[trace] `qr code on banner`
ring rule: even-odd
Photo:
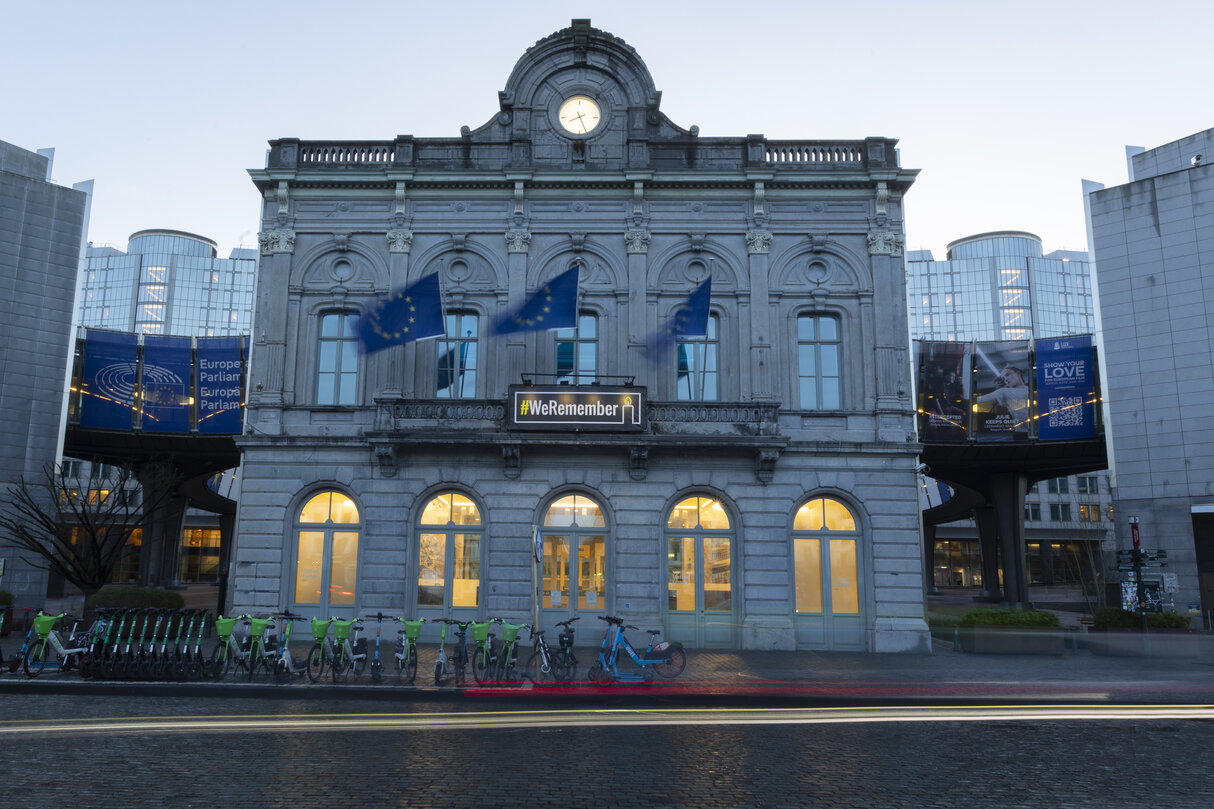
[[[1082,397],[1061,397],[1048,399],[1049,409],[1048,422],[1050,427],[1074,427],[1083,425],[1083,416]]]

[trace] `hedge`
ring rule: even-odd
[[[88,598],[85,610],[90,611],[100,607],[117,607],[140,608],[148,607],[161,608],[183,608],[185,603],[182,594],[176,591],[130,586],[106,586]]]
[[[1093,628],[1098,629],[1124,628],[1129,629],[1141,629],[1143,624],[1142,617],[1137,613],[1126,611],[1114,606],[1097,609],[1093,615]],[[1162,612],[1158,613],[1148,612],[1146,616],[1146,625],[1148,629],[1162,630],[1167,629],[1189,629],[1191,617],[1174,612]]]
[[[990,608],[977,608],[965,613],[959,621],[959,625],[965,627],[1019,627],[1060,628],[1060,622],[1057,615],[1047,611],[1013,610]]]

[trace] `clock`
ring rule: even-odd
[[[565,100],[558,109],[558,118],[561,125],[567,132],[576,135],[585,135],[595,130],[599,123],[601,116],[600,108],[594,100],[584,95],[575,95]]]

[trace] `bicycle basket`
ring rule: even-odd
[[[502,625],[502,639],[504,643],[511,643],[516,641],[519,632],[523,627],[523,625],[515,625],[503,622]]]
[[[493,623],[489,622],[482,623],[474,622],[470,624],[470,631],[475,642],[482,645],[487,643],[488,633]]]
[[[235,625],[241,618],[228,618],[218,617],[215,621],[216,632],[221,641],[226,641],[232,634]]]
[[[357,619],[347,620],[332,618],[335,639],[340,642],[345,640],[349,637],[351,630],[357,622]]]
[[[313,637],[316,641],[320,641],[324,640],[328,633],[332,620],[324,620],[314,617],[311,620],[311,630]]]
[[[250,636],[254,638],[264,637],[268,626],[273,619],[268,618],[250,618],[251,623]]]
[[[574,634],[562,632],[559,636],[559,642],[561,646],[571,647],[574,643]]]
[[[420,635],[422,620],[401,621],[405,628],[404,631],[407,638],[412,641],[416,641]]]
[[[49,615],[40,613],[33,620],[33,627],[38,636],[45,638],[53,628],[55,624],[62,616],[61,614]]]

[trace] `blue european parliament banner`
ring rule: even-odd
[[[241,337],[200,337],[196,339],[198,399],[198,429],[199,433],[224,434],[237,434],[241,433],[242,409],[242,362]]]
[[[89,329],[86,333],[81,387],[80,420],[81,426],[86,428],[132,430],[137,388],[137,334],[109,332]]]
[[[1035,346],[1036,363],[1037,433],[1039,440],[1056,440],[1093,438],[1096,433],[1095,395],[1091,336],[1080,336],[1037,340]]]
[[[192,395],[191,372],[192,340],[188,337],[144,335],[141,408],[142,412],[142,430],[149,432],[190,433]]]

